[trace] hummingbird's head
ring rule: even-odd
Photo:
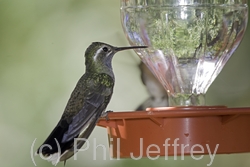
[[[148,46],[140,46],[122,47],[115,47],[105,43],[97,42],[93,42],[87,49],[85,53],[85,60],[86,70],[94,70],[97,72],[101,72],[104,70],[105,72],[105,69],[112,70],[111,62],[114,55],[116,53],[123,50],[141,48],[145,48]]]

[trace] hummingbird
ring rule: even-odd
[[[107,112],[105,112],[107,106],[110,101],[113,91],[115,80],[115,78],[112,67],[112,58],[117,52],[129,49],[147,48],[147,46],[116,47],[100,42],[94,42],[85,50],[85,66],[86,68],[85,73],[78,81],[68,101],[64,111],[57,125],[41,146],[37,150],[36,154],[41,154],[55,165],[60,161],[64,161],[64,162],[75,154],[77,150],[81,148],[89,137],[100,117],[107,117]],[[84,140],[77,140],[77,143],[74,143],[75,139],[86,139]]]
[[[164,88],[152,73],[142,61],[139,65],[139,66],[141,73],[141,78],[142,82],[145,86],[147,90],[150,97],[147,99],[141,104],[136,108],[136,111],[142,111],[147,109],[145,108],[161,107],[165,107],[169,106],[168,101],[168,96],[166,91]]]

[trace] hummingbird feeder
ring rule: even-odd
[[[141,156],[146,157],[149,150],[151,155],[157,156],[188,155],[194,151],[198,154],[208,154],[211,150],[203,148],[210,148],[218,153],[233,153],[250,152],[250,108],[228,108],[225,106],[206,106],[205,99],[205,95],[207,90],[217,76],[240,43],[244,35],[246,28],[248,17],[248,11],[247,0],[213,0],[209,1],[197,0],[149,0],[145,1],[129,0],[121,0],[121,17],[123,29],[130,44],[136,46],[148,45],[148,49],[135,49],[136,53],[160,82],[168,93],[170,107],[149,108],[145,111],[135,112],[119,112],[109,113],[109,122],[103,119],[99,121],[98,125],[107,128],[111,148],[113,157],[121,157]],[[177,142],[180,147],[176,147]]]

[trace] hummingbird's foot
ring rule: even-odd
[[[108,121],[109,121],[108,113],[113,112],[112,110],[109,110],[107,111],[103,113],[102,112],[101,118],[105,118],[107,122]]]

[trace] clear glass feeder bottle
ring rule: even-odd
[[[121,0],[121,18],[124,31],[131,45],[146,45],[150,47],[144,50],[141,49],[135,50],[141,59],[158,79],[164,87],[168,93],[170,106],[205,106],[205,95],[208,88],[220,72],[232,54],[238,46],[242,39],[247,26],[248,12],[247,0],[155,0]]]

